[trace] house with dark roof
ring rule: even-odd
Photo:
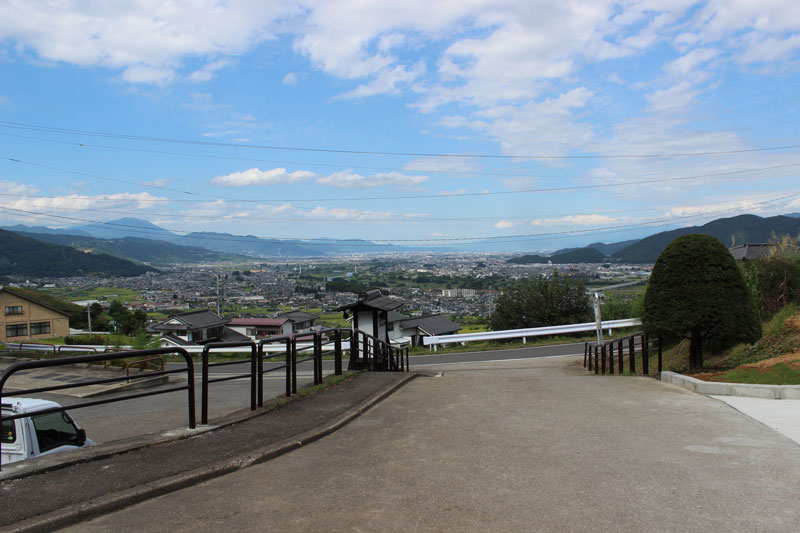
[[[292,333],[292,329],[293,323],[286,317],[278,318],[231,318],[226,326],[231,329],[254,340],[259,340],[273,336]]]
[[[0,309],[2,313],[0,317],[0,341],[21,342],[31,340],[65,336],[69,335],[69,318],[66,314],[42,301],[37,300],[26,294],[7,287],[1,287],[0,292]]]
[[[398,320],[390,322],[392,326],[392,333],[389,334],[394,343],[401,339],[407,339],[412,346],[422,346],[422,337],[429,336],[436,336],[456,334],[462,327],[440,314],[421,317],[409,318],[403,317]]]
[[[178,314],[151,326],[147,329],[160,333],[162,341],[167,344],[176,346],[195,345],[202,345],[212,342],[227,342],[248,341],[250,338],[227,327],[228,320],[206,309],[202,309]]]
[[[744,261],[762,258],[766,258],[774,254],[793,256],[800,255],[800,248],[796,246],[787,246],[782,249],[780,244],[774,243],[749,243],[737,246],[728,249],[736,261]]]
[[[315,323],[319,316],[308,312],[296,310],[280,314],[275,318],[284,318],[291,323],[291,330],[286,333],[294,333],[306,331],[313,329],[315,327]]]

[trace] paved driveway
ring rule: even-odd
[[[574,357],[488,364],[462,369],[447,368],[441,377],[418,378],[352,423],[328,437],[269,462],[78,525],[73,531],[218,531],[222,530],[351,531],[797,531],[800,515],[800,446],[721,402],[646,378],[586,375]]]

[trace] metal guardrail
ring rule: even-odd
[[[651,339],[646,333],[638,332],[629,336],[617,339],[609,340],[600,343],[594,342],[585,342],[583,366],[596,374],[605,374],[608,368],[609,374],[614,374],[615,352],[616,347],[618,374],[622,375],[624,370],[625,347],[628,351],[629,371],[632,375],[636,373],[636,348],[638,344],[642,362],[642,374],[649,375],[649,370],[650,351],[653,349],[657,350],[657,369],[660,374],[662,370],[663,362],[663,354],[661,338]]]
[[[460,334],[423,337],[423,345],[433,345],[435,350],[437,344],[445,344],[517,338],[525,339],[531,337],[588,331],[594,331],[597,327],[595,322],[531,328]],[[607,320],[601,323],[602,329],[607,330],[640,326],[642,322],[638,319]]]
[[[158,390],[142,392],[116,397],[77,403],[67,406],[45,409],[36,412],[37,415],[76,409],[178,391],[187,390],[188,420],[190,429],[196,428],[195,413],[194,367],[190,354],[180,348],[157,348],[153,349],[124,352],[103,353],[64,358],[20,362],[10,366],[0,378],[0,401],[2,400],[3,390],[9,379],[15,374],[22,371],[102,361],[145,357],[169,354],[180,354],[186,363],[185,369],[167,370],[143,373],[137,376],[125,376],[84,381],[77,383],[66,384],[14,391],[14,395],[22,396],[45,392],[49,392],[93,385],[104,384],[185,372],[187,376],[187,385],[164,388]],[[29,413],[9,416],[0,415],[0,420],[11,420],[28,417]]]

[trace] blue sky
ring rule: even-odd
[[[518,241],[529,250],[547,250],[599,241],[613,242],[747,212],[764,216],[800,211],[800,12],[794,1],[514,1],[211,1],[48,2],[6,0],[0,8],[0,223],[58,227],[129,217],[144,219],[176,232],[215,231],[278,238],[330,237],[413,244],[466,243],[481,239]]]

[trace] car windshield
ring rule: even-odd
[[[68,445],[79,446],[81,445],[76,426],[66,413],[60,412],[55,412],[32,417],[39,445],[40,452],[44,452],[62,445]]]

